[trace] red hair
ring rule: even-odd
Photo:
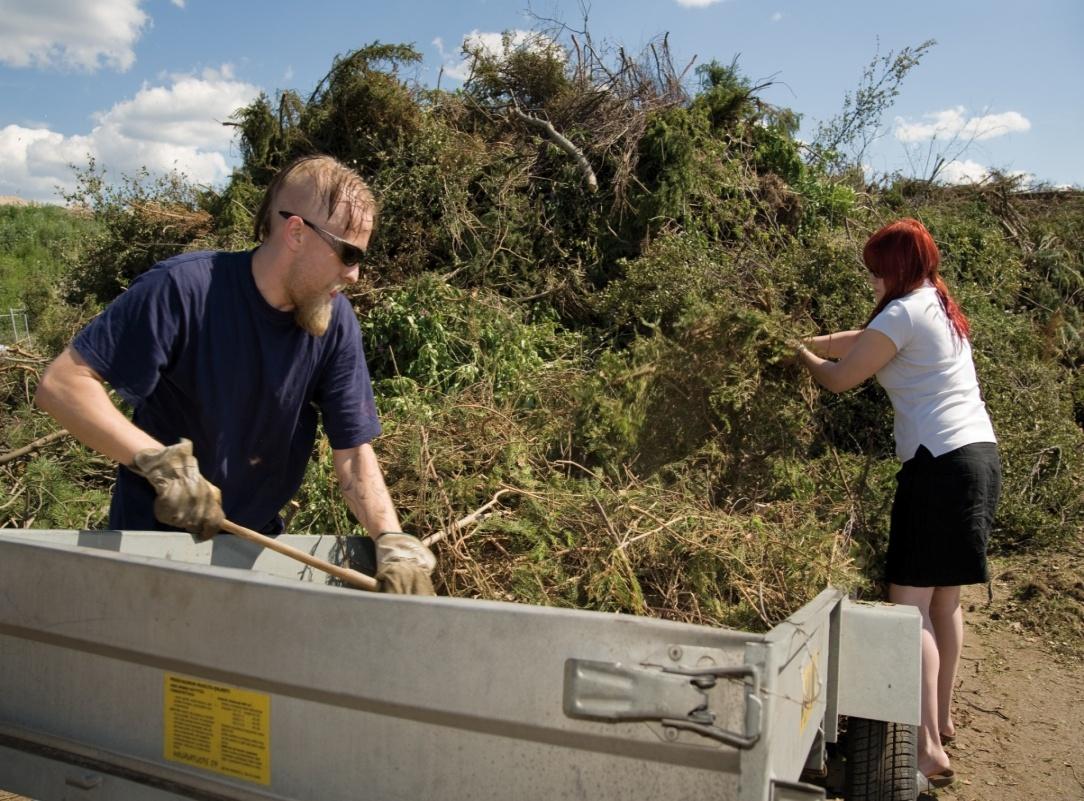
[[[940,253],[931,235],[922,223],[912,218],[903,218],[884,226],[870,237],[863,249],[863,260],[870,273],[884,281],[885,293],[867,320],[866,326],[892,301],[903,296],[920,287],[928,280],[935,288],[941,304],[955,334],[968,339],[970,331],[969,322],[939,275]]]

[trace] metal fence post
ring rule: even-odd
[[[28,316],[25,309],[16,309],[9,306],[8,313],[12,329],[12,342],[17,343],[29,339],[29,323]],[[23,333],[21,336],[18,327],[18,316],[22,316],[23,328]]]

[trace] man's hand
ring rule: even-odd
[[[381,591],[399,594],[436,595],[429,577],[436,564],[436,559],[433,553],[416,538],[400,532],[385,532],[376,537],[377,565],[376,577],[380,584]]]
[[[202,476],[189,439],[181,439],[179,443],[162,449],[147,449],[135,453],[133,471],[147,479],[155,489],[157,496],[153,507],[156,518],[163,523],[189,531],[198,542],[212,537],[220,531],[224,516],[221,504],[221,491]]]

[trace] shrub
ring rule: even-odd
[[[210,195],[187,181],[182,175],[176,173],[152,179],[146,171],[122,178],[119,184],[107,184],[104,173],[92,161],[86,170],[79,172],[77,188],[66,197],[69,203],[89,210],[98,224],[98,231],[89,238],[79,260],[72,265],[63,282],[66,299],[75,305],[87,301],[101,305],[110,302],[139,275],[158,261],[182,251],[215,246],[213,219],[206,207],[211,201]]]

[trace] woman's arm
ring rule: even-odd
[[[855,338],[845,357],[836,362],[820,358],[807,345],[799,344],[797,348],[798,360],[821,386],[834,393],[842,393],[862,383],[888,364],[897,352],[896,346],[889,337],[877,330],[865,329]]]
[[[817,355],[823,358],[836,360],[846,357],[850,352],[858,338],[864,330],[851,330],[812,337],[803,340],[804,344]]]

